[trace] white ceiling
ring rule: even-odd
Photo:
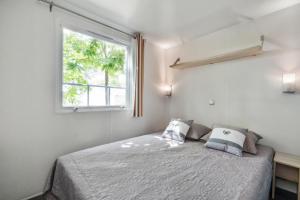
[[[139,31],[144,33],[148,39],[156,43],[165,48],[168,48],[189,40],[209,34],[218,30],[265,16],[294,5],[300,3],[300,0],[66,0],[70,3],[85,9],[92,13],[112,22],[128,28],[134,31]]]

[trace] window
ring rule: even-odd
[[[128,67],[128,59],[129,45],[106,39],[104,36],[100,36],[90,33],[78,32],[67,28],[63,28],[62,68],[61,103],[63,108],[97,108],[101,107],[105,108],[114,107],[128,107],[130,91]]]

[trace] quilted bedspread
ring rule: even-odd
[[[246,154],[242,157],[235,156],[227,153],[211,149],[205,148],[202,142],[193,142],[189,141],[183,144],[177,142],[164,139],[158,134],[151,134],[91,148],[63,156],[57,159],[56,166],[53,175],[53,183],[49,186],[52,195],[61,200],[159,200],[163,199],[172,200],[178,199],[187,200],[264,200],[268,199],[271,181],[273,150],[267,146],[258,145],[258,154],[254,155]]]

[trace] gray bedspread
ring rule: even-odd
[[[269,147],[258,145],[258,155],[245,154],[242,158],[223,152],[205,148],[202,142],[187,142],[183,144],[163,139],[157,134],[151,134],[88,149],[66,155],[58,158],[55,169],[53,182],[50,189],[53,195],[62,200],[129,200],[133,199],[146,200],[157,200],[164,199],[173,200],[177,199],[190,200],[235,200],[239,199],[244,200],[267,200],[271,183],[273,150]]]

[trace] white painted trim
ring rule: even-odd
[[[132,110],[132,109],[128,107],[116,106],[105,106],[101,107],[81,107],[75,108],[69,107],[65,107],[55,111],[58,113],[62,113],[60,114],[69,113],[75,113],[92,112],[101,112],[118,111],[127,111]]]
[[[127,47],[127,52],[126,65],[127,69],[126,80],[126,105],[122,106],[113,106],[91,107],[80,107],[76,108],[76,112],[91,112],[114,111],[118,111],[131,110],[133,106],[133,93],[134,89],[133,85],[134,79],[134,51],[134,46],[132,42],[132,38],[125,38],[122,36],[118,37],[115,33],[111,36],[107,35],[107,30],[99,28],[99,26],[96,26],[92,23],[87,22],[77,18],[68,16],[63,18],[57,17],[55,20],[55,51],[55,78],[56,82],[55,91],[55,109],[56,113],[69,113],[74,112],[75,108],[65,107],[62,106],[62,88],[61,90],[62,82],[62,67],[63,59],[62,55],[63,47],[63,28],[68,28],[72,30],[98,38],[109,42],[113,42],[117,44],[123,45]],[[111,38],[116,41],[109,41],[106,37]],[[103,37],[100,36],[103,35]]]
[[[28,200],[32,198],[34,198],[40,196],[44,194],[45,193],[42,192],[35,194],[28,197],[26,197],[20,200]]]
[[[89,9],[85,7],[75,3],[70,0],[59,0],[60,5],[61,5],[67,8],[75,11],[81,14],[96,20],[104,23],[108,25],[119,29],[125,32],[133,33],[137,31],[127,26],[125,26],[113,20],[109,20],[107,17],[107,16],[100,15],[99,13],[92,12]],[[67,12],[60,9],[53,9],[52,13],[61,13],[83,21],[87,21],[87,20],[81,17],[68,13]],[[93,23],[95,22],[88,21],[98,26],[100,25]]]

